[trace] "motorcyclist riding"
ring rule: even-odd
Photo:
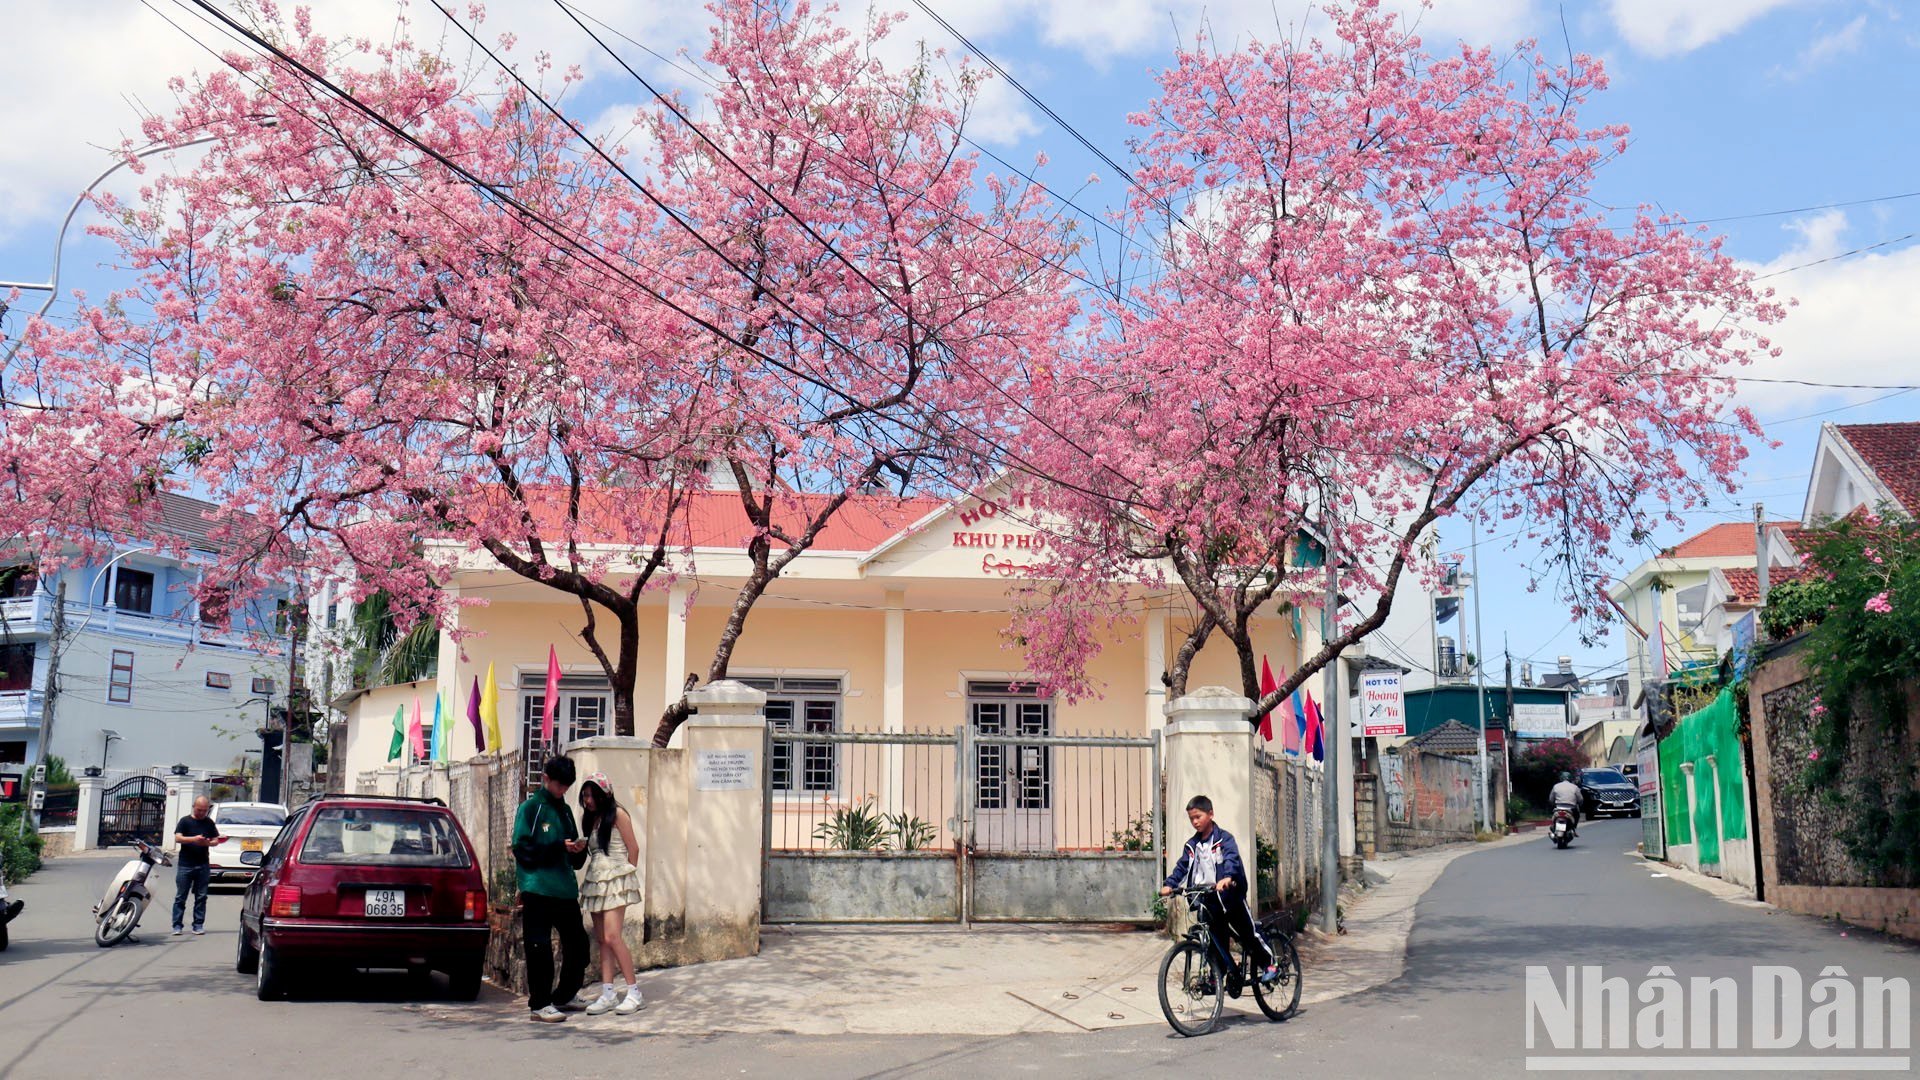
[[[1573,832],[1576,836],[1583,796],[1571,772],[1563,772],[1558,783],[1551,790],[1549,800],[1550,806],[1555,810],[1565,807],[1569,810],[1573,825]]]

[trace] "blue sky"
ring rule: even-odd
[[[1855,0],[1442,0],[1416,16],[1431,47],[1461,38],[1502,47],[1532,36],[1551,54],[1572,47],[1605,58],[1613,86],[1589,107],[1588,117],[1632,126],[1631,151],[1604,172],[1598,195],[1616,206],[1648,201],[1697,219],[1717,218],[1733,255],[1756,266],[1799,305],[1776,335],[1787,353],[1748,374],[1876,385],[1920,382],[1912,339],[1920,318],[1920,198],[1886,198],[1920,190],[1920,129],[1910,106],[1920,95],[1920,13],[1896,3]],[[68,202],[108,162],[103,150],[137,127],[137,107],[165,107],[167,76],[207,67],[210,57],[136,0],[31,0],[8,14],[12,42],[0,89],[10,106],[0,144],[0,279],[45,280],[56,221]],[[1311,6],[1291,0],[1103,0],[928,0],[931,5],[1096,145],[1124,162],[1127,113],[1143,105],[1179,31],[1191,35],[1205,20],[1220,41],[1275,37],[1275,24],[1317,26]],[[1775,517],[1797,517],[1820,423],[1920,418],[1920,395],[1747,383],[1741,393],[1780,446],[1754,446],[1744,489],[1653,542],[1661,547],[1713,522],[1748,519],[1756,499]],[[1582,647],[1556,599],[1526,590],[1532,550],[1482,544],[1486,632],[1495,656],[1507,639],[1514,656],[1546,664],[1566,652],[1585,670],[1622,660],[1626,648],[1618,628],[1596,647]],[[1043,150],[1053,161],[1043,176],[1057,189],[1075,191],[1091,172],[1101,179],[1075,199],[1093,211],[1121,198],[1124,185],[1059,126],[1003,84],[991,87],[969,133],[998,155],[1023,165]],[[546,0],[490,4],[488,26],[521,37],[521,56],[541,47],[590,76],[573,108],[605,128],[620,127],[643,93]],[[578,7],[663,53],[698,47],[707,16],[694,7],[627,0],[578,0]],[[386,37],[395,10],[391,0],[334,0],[314,6],[319,29]],[[104,248],[76,233],[68,244],[66,285],[100,293],[115,283],[99,266]],[[962,47],[916,11],[894,39],[902,53],[918,41],[959,54]],[[683,88],[689,80],[629,47],[634,65]],[[440,16],[429,3],[413,6],[414,23],[437,35]],[[1786,214],[1773,212],[1860,201],[1858,205]],[[175,20],[189,19],[166,0],[155,2]]]

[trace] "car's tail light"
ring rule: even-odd
[[[301,913],[302,893],[297,885],[281,884],[274,887],[270,898],[269,915],[273,917],[299,917]]]
[[[479,921],[484,919],[486,914],[486,895],[484,890],[469,890],[465,894],[464,918],[469,921]]]

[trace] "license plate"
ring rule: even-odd
[[[406,913],[405,894],[403,890],[393,889],[369,889],[365,895],[365,913],[368,917],[391,918],[404,917]]]
[[[241,845],[242,852],[259,852],[263,850],[264,845],[264,841],[260,839],[243,839]]]

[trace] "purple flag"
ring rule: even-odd
[[[473,728],[478,752],[484,752],[487,748],[480,707],[481,688],[479,677],[476,673],[473,683],[467,707],[467,716]]]

